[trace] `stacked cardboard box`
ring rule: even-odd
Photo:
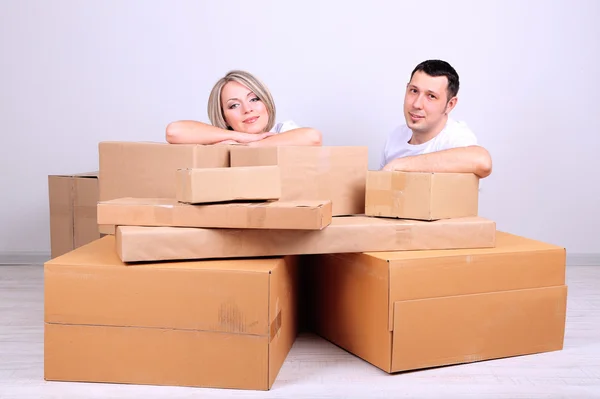
[[[89,172],[67,175],[48,175],[48,182],[51,250],[51,257],[54,258],[95,240],[100,237],[97,221],[97,202],[99,197],[98,172]]]
[[[296,147],[262,148],[101,142],[100,147],[100,199],[97,205],[97,221],[109,235],[45,263],[45,379],[54,380],[180,385],[251,389],[270,389],[293,343],[299,324],[298,307],[308,308],[314,332],[389,372],[561,349],[564,338],[564,249],[496,231],[495,222],[478,216],[478,179],[473,175],[368,171],[366,147]],[[300,273],[309,280],[304,303],[299,301]]]

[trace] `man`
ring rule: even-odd
[[[399,170],[404,171],[473,173],[482,178],[489,176],[492,169],[491,157],[487,150],[477,144],[477,138],[465,123],[455,121],[448,116],[456,105],[459,86],[459,77],[454,68],[443,60],[427,60],[416,66],[408,83],[404,100],[404,116],[407,123],[399,127],[388,136],[384,149],[381,166],[382,170]]]

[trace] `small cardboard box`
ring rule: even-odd
[[[235,203],[204,205],[191,205],[181,203],[174,199],[155,199],[123,198],[98,203],[98,223],[104,225],[157,226],[223,228],[320,230],[329,225],[332,221],[330,201],[275,201],[251,203]]]
[[[313,288],[312,327],[316,333],[387,372],[395,372],[558,350],[562,349],[565,329],[567,287],[565,283],[566,254],[563,248],[498,231],[495,248],[482,249],[390,252],[310,256],[303,258],[302,270],[307,272],[307,284]]]
[[[96,205],[99,197],[98,186],[98,172],[90,172],[70,175],[49,175],[48,180],[50,224],[51,257],[54,258],[99,238],[100,234],[96,218]]]
[[[475,174],[465,173],[433,173],[390,171],[367,171],[365,215],[373,216],[428,220],[476,216],[478,215],[479,179]]]
[[[231,167],[248,166],[278,165],[281,171],[282,187],[281,200],[331,200],[333,207],[332,216],[364,214],[365,198],[366,173],[368,169],[368,148],[358,146],[354,147],[334,146],[302,146],[266,147],[256,148],[244,146],[231,146]]]
[[[281,198],[281,178],[278,166],[252,166],[250,167],[210,168],[182,169],[177,170],[176,195],[177,200],[184,203],[197,204],[219,202],[253,200],[275,200]]]
[[[320,231],[227,229],[213,229],[174,227],[119,226],[116,230],[117,253],[123,262],[250,257],[375,251],[493,247],[495,243],[495,225],[493,221],[478,217],[450,219],[430,222],[407,220],[375,218],[359,216],[335,217],[329,226]]]
[[[44,375],[46,380],[146,384],[268,390],[272,385],[294,341],[297,331],[297,257],[149,264],[139,267],[125,267],[114,252],[114,236],[107,236],[45,263],[44,268],[45,299],[44,320]]]
[[[151,198],[176,198],[176,173],[178,169],[191,168],[216,168],[229,166],[229,146],[213,145],[173,144],[149,142],[118,142],[109,141],[99,143],[100,185],[99,199],[103,201],[126,197]]]

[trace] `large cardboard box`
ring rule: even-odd
[[[54,258],[99,238],[100,234],[96,218],[96,205],[99,197],[98,186],[98,172],[83,173],[68,175],[48,175],[48,181],[50,224],[51,258]]]
[[[177,170],[176,189],[176,197],[178,201],[192,204],[252,200],[273,200],[281,198],[281,178],[279,168],[275,166],[254,166],[250,167],[207,168],[183,169]]]
[[[495,248],[434,251],[414,251],[310,256],[303,258],[302,270],[307,272],[307,285],[313,288],[311,311],[313,328],[316,333],[387,372],[395,372],[557,350],[562,349],[564,340],[567,289],[565,282],[565,252],[563,248],[498,231]]]
[[[330,201],[274,201],[250,203],[234,203],[203,205],[193,205],[181,203],[174,199],[159,199],[124,198],[98,202],[98,224],[107,225],[196,227],[213,228],[272,229],[321,230],[330,224],[332,220],[331,211],[332,205]]]
[[[152,142],[116,142],[109,141],[99,143],[99,154],[100,200],[104,201],[124,197],[153,198],[176,198],[176,173],[178,169],[193,168],[213,168],[229,166],[229,146],[156,143]]]
[[[213,229],[174,227],[118,226],[116,232],[116,246],[120,259],[125,262],[246,257],[378,251],[493,247],[495,243],[495,222],[480,217],[449,219],[430,222],[407,220],[374,218],[362,216],[334,217],[332,223],[323,230],[260,230],[238,229]]]
[[[365,214],[372,216],[403,218],[425,220],[433,220],[447,218],[478,216],[479,178],[475,174],[467,173],[433,173],[390,171],[370,171],[367,173]]]
[[[336,146],[278,147],[261,147],[231,146],[231,167],[244,166],[279,165],[281,170],[282,186],[282,195],[281,200],[331,200],[333,205],[333,216],[364,214],[366,175],[368,168],[368,148],[359,146],[353,147]]]
[[[45,297],[44,375],[46,380],[193,386],[266,390],[271,387],[294,341],[297,330],[297,261],[296,257],[216,261],[147,264],[142,267],[125,267],[114,252],[114,236],[106,236],[67,254],[47,262],[44,267]]]

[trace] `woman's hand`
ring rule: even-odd
[[[242,144],[254,142],[259,141],[271,136],[275,135],[277,133],[271,132],[260,133],[258,134],[248,133],[236,132],[233,141],[238,142],[236,143]]]
[[[225,140],[218,142],[214,143],[214,145],[229,145],[227,144],[235,145],[239,145],[240,143],[234,140],[232,140],[228,139],[230,140]]]

